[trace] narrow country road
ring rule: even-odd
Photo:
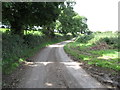
[[[104,86],[102,85],[97,81],[85,72],[79,65],[79,63],[75,62],[69,58],[65,52],[64,53],[63,46],[67,43],[72,41],[68,40],[63,42],[51,45],[41,50],[33,59],[34,59],[33,62],[27,62],[27,64],[25,64],[29,66],[29,69],[24,74],[22,78],[22,79],[18,85],[18,88],[104,88]]]

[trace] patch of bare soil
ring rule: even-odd
[[[90,48],[88,49],[93,50],[100,50],[103,49],[101,50],[107,49],[111,48],[110,47],[107,43],[103,42],[101,43],[100,43],[97,45]]]
[[[120,89],[120,70],[119,72],[111,69],[99,67],[100,66],[89,65],[86,63],[82,61],[78,60],[74,57],[70,55],[67,56],[70,56],[73,60],[78,61],[82,64],[79,65],[89,74],[93,77],[95,78],[105,86],[109,88],[111,88],[114,89],[112,88],[119,89]]]
[[[82,67],[92,76],[94,77],[103,84],[109,88],[119,88],[120,90],[120,83],[119,85],[120,81],[120,72],[115,71],[111,69],[104,68],[91,65],[92,66],[88,65],[83,65]]]
[[[3,82],[2,88],[15,88],[18,82],[20,82],[22,76],[26,71],[26,66],[23,64],[21,64],[15,71],[10,74],[6,75],[3,74],[2,77],[2,84]]]

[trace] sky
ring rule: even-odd
[[[93,31],[114,31],[118,30],[118,3],[120,0],[74,0],[76,1],[76,5],[74,7],[74,11],[76,11],[80,16],[84,16],[88,19],[87,23],[90,30]]]

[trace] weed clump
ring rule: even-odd
[[[104,37],[106,38],[102,38],[97,42],[104,42],[110,46],[112,46],[110,47],[115,49],[116,48],[120,49],[118,37]]]

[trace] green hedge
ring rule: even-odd
[[[69,39],[72,37],[70,36],[58,36],[58,35],[56,36],[52,39],[48,37],[44,36],[33,35],[29,34],[22,37],[21,37],[18,35],[12,35],[7,33],[3,33],[2,38],[2,57],[3,73],[8,74],[14,70],[15,68],[19,66],[19,62],[21,61],[21,58],[25,60],[27,58],[35,54],[35,52],[41,48],[46,46],[47,45],[59,42],[64,40]]]

